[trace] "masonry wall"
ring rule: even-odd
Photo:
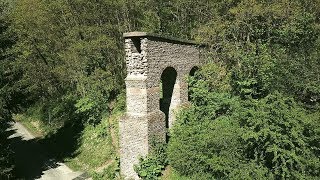
[[[174,115],[173,111],[180,105],[184,104],[188,102],[188,85],[186,79],[189,74],[190,70],[195,66],[199,66],[200,62],[199,57],[199,49],[194,45],[178,44],[171,42],[166,42],[160,41],[156,39],[151,39],[147,41],[148,45],[147,51],[148,63],[148,69],[150,70],[148,76],[148,86],[153,87],[159,87],[161,75],[164,70],[168,67],[174,68],[177,72],[177,77],[173,92],[170,108],[169,117],[169,127],[173,124],[174,120]],[[160,99],[154,99],[154,103],[158,103]]]
[[[188,87],[186,78],[190,71],[195,66],[199,66],[200,62],[200,52],[198,46],[193,44],[174,41],[162,38],[149,36],[125,37],[125,44],[127,71],[126,85],[127,99],[127,112],[125,117],[120,120],[120,167],[122,175],[127,179],[139,179],[133,169],[133,165],[138,163],[139,156],[146,156],[150,151],[152,147],[150,145],[152,140],[165,141],[166,133],[166,122],[165,114],[160,111],[160,82],[162,73],[167,67],[171,67],[175,69],[177,73],[177,78],[174,87],[170,106],[169,117],[169,129],[174,122],[174,110],[188,101]]]

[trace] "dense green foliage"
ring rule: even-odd
[[[208,43],[210,50],[208,57],[209,65],[203,67],[201,71],[190,81],[190,89],[192,104],[189,108],[182,110],[178,122],[172,130],[168,153],[170,164],[180,173],[195,179],[240,179],[304,179],[316,179],[320,178],[319,169],[320,165],[319,152],[320,137],[319,130],[319,90],[320,86],[319,71],[320,65],[319,54],[320,50],[319,27],[319,1],[304,2],[298,1],[266,1],[244,0],[242,1],[229,1],[225,4],[217,2],[215,8],[217,15],[198,27],[194,32],[194,37]]]
[[[6,51],[12,46],[13,42],[12,36],[7,32],[8,27],[9,29],[9,24],[6,20],[9,13],[10,6],[9,1],[0,1],[0,179],[9,179],[14,177],[12,172],[13,168],[13,157],[14,155],[10,148],[10,142],[7,140],[8,134],[5,130],[9,127],[8,120],[11,116],[11,111],[14,111],[16,106],[14,103],[7,103],[11,97],[11,96],[15,94],[16,90],[10,86],[14,85],[11,81],[17,78],[12,73],[12,68],[9,55]]]
[[[71,2],[61,1],[18,1],[16,7],[11,15],[13,30],[17,35],[17,41],[13,48],[16,53],[16,60],[19,67],[23,68],[23,76],[17,83],[24,87],[29,94],[28,98],[32,101],[39,100],[45,115],[44,119],[55,119],[62,122],[68,118],[69,112],[65,112],[71,104],[74,108],[70,113],[74,113],[82,119],[92,122],[99,122],[102,113],[108,112],[107,104],[119,92],[123,85],[123,65],[121,48],[122,44],[119,40],[121,36],[121,24],[117,23],[114,18],[101,18],[106,17],[118,15],[111,11],[102,11],[103,7],[116,6],[118,5],[111,2],[104,2],[98,5],[84,1]],[[118,8],[110,8],[110,10],[115,10]],[[101,14],[96,14],[96,12],[101,12]]]
[[[319,179],[319,137],[319,84],[319,55],[320,50],[319,41],[319,2],[315,1],[306,4],[296,1],[283,1],[279,2],[261,1],[243,1],[230,5],[221,13],[196,30],[195,37],[209,44],[211,50],[207,60],[216,64],[205,66],[191,82],[192,106],[182,111],[178,122],[172,131],[168,153],[170,164],[181,173],[197,179],[215,178],[220,179],[274,179]]]
[[[11,175],[11,169],[9,143],[5,134],[6,122],[16,113],[23,113],[27,122],[41,121],[40,128],[49,138],[54,137],[67,125],[82,124],[84,133],[82,138],[75,140],[87,144],[92,135],[108,137],[106,141],[110,144],[110,134],[104,134],[110,125],[101,119],[124,108],[124,98],[120,96],[121,103],[114,103],[124,88],[125,66],[122,33],[128,31],[148,31],[183,38],[194,39],[207,45],[208,51],[204,59],[210,64],[205,66],[190,81],[190,90],[192,105],[181,112],[176,125],[172,130],[168,153],[170,163],[178,173],[199,179],[218,178],[228,178],[235,179],[244,178],[253,179],[273,178],[288,179],[319,178],[320,88],[320,1],[280,0],[219,0],[215,1],[167,0],[139,0],[135,1],[121,0],[74,1],[56,0],[0,0],[0,124],[1,139],[0,150],[0,174],[5,179]],[[141,177],[150,175],[154,178],[160,175],[163,168],[163,158],[151,156],[141,162],[138,171]],[[95,176],[99,178],[113,177],[118,165],[113,163],[104,174]],[[85,152],[96,152],[87,149],[83,148]],[[100,161],[91,166],[99,166]],[[88,157],[84,154],[78,156]]]
[[[150,180],[159,179],[159,178],[162,174],[162,172],[168,164],[168,161],[166,151],[166,144],[160,142],[154,141],[153,140],[152,146],[152,150],[148,156],[144,158],[141,157],[140,160],[139,164],[134,166],[134,169],[137,173],[139,177],[143,179]]]
[[[309,114],[295,103],[293,99],[284,97],[281,93],[273,93],[259,100],[254,99],[242,100],[238,97],[227,93],[222,93],[206,91],[203,87],[204,82],[198,81],[194,87],[202,89],[202,92],[196,91],[193,95],[194,101],[192,106],[181,113],[179,119],[172,132],[172,136],[169,143],[168,155],[170,160],[170,164],[181,173],[198,179],[200,176],[204,179],[226,179],[253,179],[296,179],[315,178],[320,176],[319,141],[320,136],[319,131],[319,116],[316,114]]]

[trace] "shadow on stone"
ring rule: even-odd
[[[167,67],[163,72],[161,76],[162,88],[162,96],[160,99],[160,110],[165,113],[166,123],[166,128],[169,128],[169,114],[171,101],[175,83],[176,83],[177,73],[175,69],[171,67]]]

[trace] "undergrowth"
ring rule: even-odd
[[[139,162],[139,164],[134,166],[134,169],[137,173],[140,178],[147,180],[151,180],[160,179],[162,172],[168,164],[168,161],[166,151],[166,145],[165,143],[153,141],[152,144],[152,149],[148,156],[144,157],[140,157]]]

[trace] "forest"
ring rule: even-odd
[[[180,110],[175,124],[169,133],[170,139],[167,144],[156,144],[153,152],[141,160],[135,169],[141,179],[320,179],[320,0],[218,0],[214,1],[202,0],[91,0],[0,0],[0,179],[12,179],[19,178],[15,170],[14,157],[6,131],[10,121],[19,121],[32,130],[38,137],[37,141],[52,150],[52,154],[56,158],[69,163],[70,167],[88,172],[95,179],[120,179],[117,134],[118,119],[125,110],[125,86],[124,81],[126,74],[123,33],[133,31],[144,31],[198,42],[206,45],[209,52],[204,59],[205,63],[193,76],[188,78],[190,89],[191,105]],[[112,162],[101,171],[96,171],[107,161]],[[107,153],[99,153],[102,148]],[[67,135],[72,143],[66,141]],[[65,133],[72,133],[72,137]]]

